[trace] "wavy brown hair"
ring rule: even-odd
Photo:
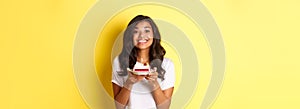
[[[143,21],[147,21],[151,25],[153,32],[153,42],[151,46],[150,45],[149,58],[151,68],[157,67],[158,77],[159,79],[160,77],[163,81],[164,79],[165,69],[161,68],[163,67],[161,66],[164,58],[165,53],[166,53],[165,49],[161,46],[160,41],[161,43],[161,36],[159,31],[156,25],[153,20],[149,17],[147,16],[139,15],[135,17],[134,17],[128,24],[123,36],[123,46],[122,51],[119,55],[119,61],[120,65],[119,65],[122,71],[121,71],[117,73],[121,76],[125,76],[128,74],[127,69],[128,68],[133,69],[134,66],[137,60],[137,54],[139,49],[134,46],[133,39],[133,34],[134,28],[139,22]]]

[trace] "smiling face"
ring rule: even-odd
[[[138,23],[135,27],[133,33],[133,38],[134,46],[141,50],[145,49],[149,49],[151,45],[153,42],[153,30],[149,22],[145,21],[142,21]]]

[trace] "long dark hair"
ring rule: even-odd
[[[161,46],[160,41],[161,43],[161,37],[158,29],[156,25],[153,20],[149,17],[147,16],[139,15],[135,17],[134,17],[128,24],[123,36],[123,46],[122,51],[119,56],[119,61],[121,70],[123,70],[118,73],[121,76],[125,76],[128,74],[127,69],[128,68],[133,69],[134,66],[137,60],[137,58],[138,48],[135,47],[133,43],[133,34],[134,28],[139,22],[143,21],[147,21],[151,25],[153,32],[153,42],[151,46],[150,45],[149,57],[150,65],[152,69],[155,67],[157,68],[158,76],[158,78],[164,79],[165,70],[161,67],[164,57],[165,53],[166,53],[165,49]]]

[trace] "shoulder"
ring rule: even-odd
[[[116,65],[114,64],[119,64],[119,59],[117,55],[113,60],[113,64]]]
[[[168,58],[164,58],[162,64],[164,65],[169,64],[173,64],[172,60]]]
[[[174,65],[171,59],[167,58],[164,58],[162,63],[162,67],[174,67]]]
[[[113,65],[113,69],[116,70],[120,70],[119,63],[119,59],[117,55],[113,60],[112,65]]]

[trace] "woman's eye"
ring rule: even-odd
[[[145,32],[150,32],[150,30],[145,30]]]
[[[138,33],[138,31],[133,31],[133,33]]]

